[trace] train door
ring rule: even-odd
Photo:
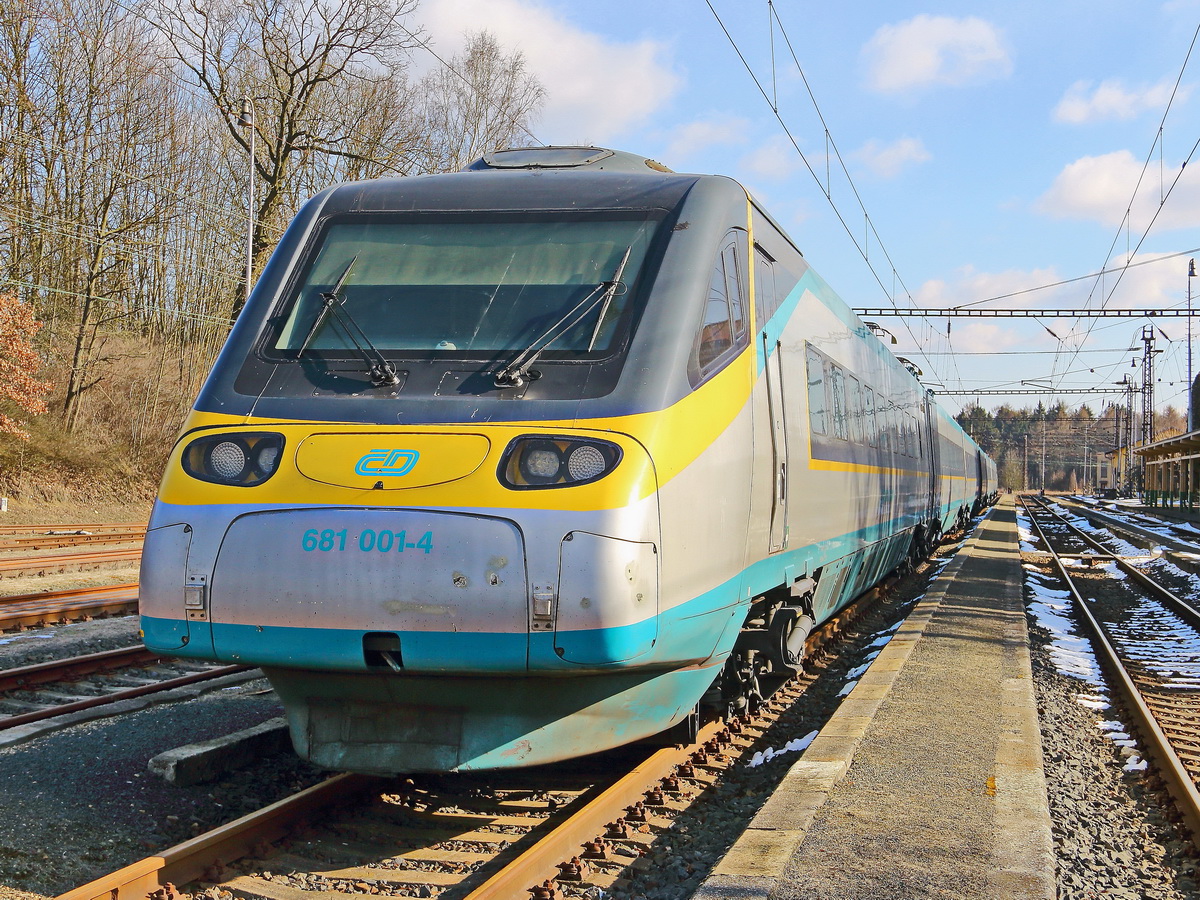
[[[941,478],[941,447],[938,433],[936,411],[931,396],[927,392],[923,397],[923,424],[926,435],[926,444],[928,451],[929,482],[928,487],[929,492],[927,522],[941,517],[940,503],[942,489]]]
[[[778,306],[773,259],[756,243],[755,248],[755,277],[756,301],[765,370],[771,437],[773,484],[770,525],[769,552],[774,553],[784,549],[788,542],[787,512],[788,494],[788,460],[786,407],[783,394],[782,345],[765,326],[768,315]]]
[[[982,450],[977,448],[975,451],[976,460],[975,461],[975,498],[973,506],[973,514],[978,514],[983,508],[983,499],[987,492],[987,482]]]
[[[785,548],[788,541],[787,515],[788,489],[788,464],[786,410],[783,398],[782,357],[781,343],[776,340],[774,348],[768,345],[768,335],[763,333],[764,351],[766,358],[766,375],[772,439],[774,486],[772,505],[770,539],[770,552],[776,552]]]

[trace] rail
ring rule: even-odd
[[[0,597],[0,631],[39,626],[97,616],[135,613],[138,608],[138,583],[124,583],[110,586],[73,589]]]
[[[139,561],[142,553],[142,548],[99,551],[82,553],[6,558],[0,559],[0,578],[9,577],[39,576],[86,568],[96,568],[115,563]]]
[[[1113,678],[1136,724],[1164,782],[1175,801],[1186,824],[1196,841],[1200,844],[1200,794],[1190,772],[1126,666],[1102,626],[1089,609],[1061,557],[1054,549],[1032,510],[1026,497],[1022,495],[1021,500],[1030,522],[1051,559],[1054,566],[1069,592],[1079,619],[1085,623],[1093,639],[1092,644],[1101,663]],[[1117,555],[1088,538],[1088,544],[1098,546],[1105,555],[1123,563]],[[1138,584],[1148,581],[1139,573]],[[1156,593],[1166,591],[1155,584]],[[1043,503],[1048,512],[1061,519]]]
[[[261,857],[276,853],[268,845],[287,835],[296,819],[320,820],[324,829],[336,835],[335,847],[345,840],[363,841],[375,828],[387,833],[385,856],[411,856],[411,867],[400,869],[351,867],[308,877],[339,884],[319,891],[362,892],[361,883],[380,879],[379,890],[424,885],[441,896],[480,900],[550,896],[565,881],[585,886],[588,881],[608,890],[616,877],[610,871],[633,862],[632,858],[604,856],[605,834],[611,822],[640,814],[654,820],[665,803],[687,805],[677,785],[668,802],[661,795],[682,781],[698,794],[718,779],[717,770],[748,754],[776,716],[790,707],[817,675],[805,674],[782,685],[762,707],[759,715],[728,726],[713,721],[701,727],[694,742],[640,753],[632,768],[610,779],[586,770],[593,788],[579,792],[564,787],[537,790],[531,794],[572,796],[565,807],[551,801],[538,807],[543,811],[503,814],[512,804],[491,801],[492,812],[469,813],[480,795],[438,796],[443,788],[425,790],[392,782],[346,775],[334,779],[62,895],[58,900],[140,900],[171,885],[181,885],[202,877],[208,882],[221,881],[224,866],[246,855]],[[877,588],[843,610],[838,618],[810,636],[811,654],[818,658],[882,592]],[[392,799],[377,798],[366,805],[392,810],[381,825],[362,824],[358,808],[348,822],[338,823],[327,810],[334,804],[361,796],[373,786]],[[257,877],[243,874],[224,886],[242,896],[255,892]],[[307,850],[278,850],[294,863],[296,853],[308,858],[316,838],[308,837],[300,845]],[[653,836],[639,831],[624,837],[628,846],[648,846]],[[396,841],[426,841],[400,853]],[[275,859],[262,864],[278,873],[281,863]],[[419,822],[428,836],[416,837]],[[588,853],[601,858],[587,863]]]

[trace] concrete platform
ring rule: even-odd
[[[1015,510],[1009,495],[984,520],[782,782],[777,791],[694,896],[700,900],[798,900],[876,898],[1055,898],[1054,856],[1024,610]]]

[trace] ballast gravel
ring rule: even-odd
[[[29,900],[57,895],[283,797],[324,778],[328,773],[302,762],[290,753],[264,756],[253,765],[213,783],[181,788],[147,772],[148,759],[166,750],[238,731],[282,714],[282,708],[264,679],[203,695],[184,702],[152,707],[113,718],[83,723],[0,751],[0,900]],[[0,635],[0,669],[137,643],[137,618],[125,618]]]

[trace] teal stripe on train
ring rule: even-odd
[[[782,553],[758,562],[726,582],[689,601],[664,611],[658,618],[595,632],[509,633],[398,631],[404,670],[416,672],[500,673],[516,670],[581,672],[593,669],[697,663],[729,653],[750,596],[779,583],[783,572],[812,564],[825,565],[863,548],[864,538],[878,530],[877,526],[816,545]],[[277,667],[357,672],[367,671],[363,651],[364,630],[198,622],[143,616],[142,626],[148,648],[199,658],[212,658],[214,644],[222,661]],[[908,533],[899,532],[884,544],[874,543],[881,567],[894,565],[907,549]],[[817,615],[823,618],[851,599],[868,573],[859,578],[846,578],[840,596],[829,598]],[[562,659],[555,651],[555,646],[571,646],[575,656],[593,661],[585,667]],[[189,643],[180,646],[185,633]]]

